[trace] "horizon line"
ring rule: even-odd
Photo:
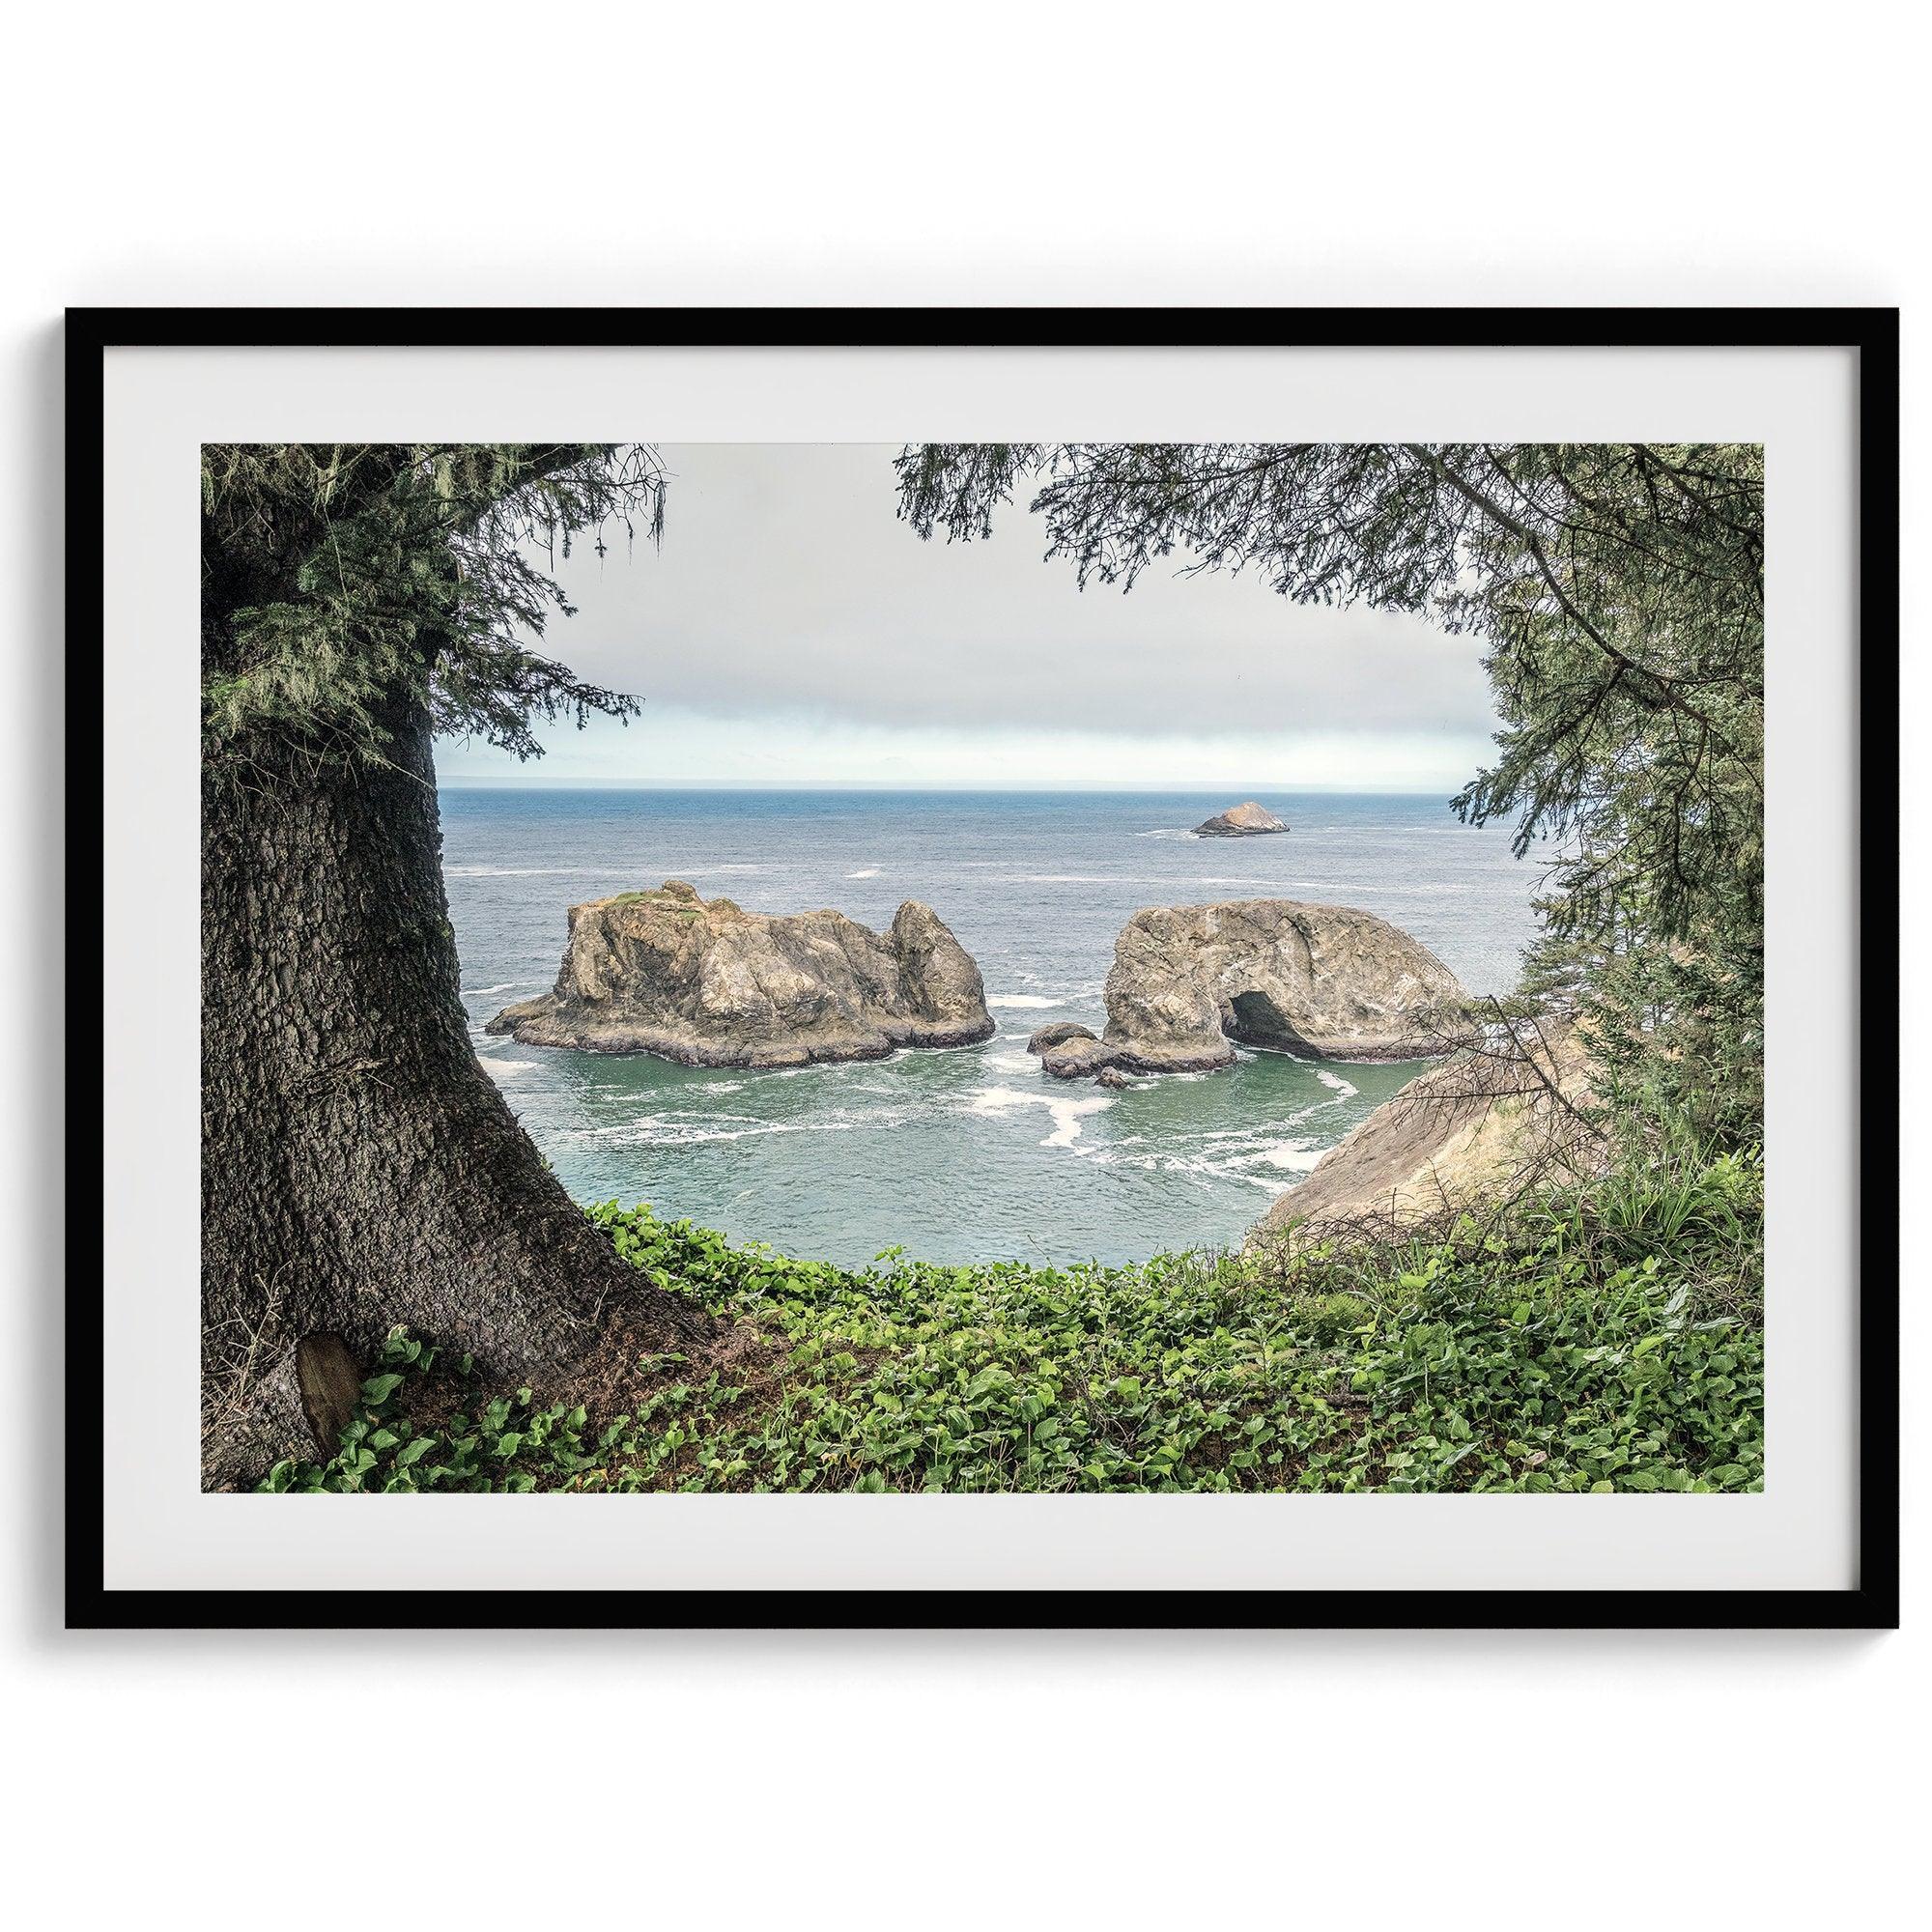
[[[912,782],[895,780],[831,779],[633,781],[587,778],[544,779],[496,778],[456,775],[438,780],[439,790],[587,790],[662,792],[732,791],[887,791],[919,793],[1068,792],[1221,796],[1235,792],[1284,797],[1316,793],[1353,796],[1437,796],[1435,785],[1381,783],[1216,784],[1198,781],[1160,784],[1045,780],[1028,782]]]

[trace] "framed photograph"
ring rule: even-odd
[[[1897,316],[1891,310],[74,310],[68,321],[71,816],[102,820],[99,944],[71,947],[74,1009],[99,1000],[100,1123],[71,1108],[72,1214],[104,1213],[99,1264],[69,1289],[68,1619],[75,1626],[1891,1626],[1897,1604]]]

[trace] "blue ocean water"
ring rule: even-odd
[[[1276,1196],[1418,1067],[1310,1063],[1248,1052],[1232,1070],[1138,1082],[1123,1094],[1049,1081],[1023,1049],[1028,1033],[1048,1018],[1104,1024],[1101,991],[1118,929],[1141,906],[1279,895],[1364,907],[1412,933],[1480,993],[1508,990],[1532,929],[1538,863],[1512,859],[1505,830],[1463,827],[1439,800],[1408,796],[1264,795],[1293,830],[1262,839],[1200,839],[1188,828],[1236,801],[1226,794],[575,790],[450,787],[441,791],[445,875],[476,1050],[568,1188],[579,1200],[637,1202],[794,1253],[861,1264],[891,1244],[930,1260],[1125,1261],[1166,1248],[1235,1244]],[[483,1034],[481,1024],[503,1006],[550,986],[562,954],[567,906],[670,878],[774,914],[832,905],[876,929],[909,897],[930,902],[980,966],[999,1035],[980,1046],[765,1073],[686,1068],[651,1059],[536,1048]]]

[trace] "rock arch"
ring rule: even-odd
[[[1276,899],[1143,909],[1121,930],[1106,986],[1106,1044],[1119,1064],[1149,1072],[1225,1066],[1235,1059],[1234,1042],[1313,1058],[1381,1061],[1434,1057],[1450,1049],[1468,999],[1454,974],[1420,943],[1388,923],[1361,909]]]

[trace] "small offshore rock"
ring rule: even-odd
[[[1247,837],[1285,833],[1291,829],[1288,824],[1255,801],[1246,801],[1209,819],[1194,829],[1197,837]]]
[[[1072,1037],[1047,1048],[1041,1056],[1042,1069],[1052,1077],[1066,1080],[1090,1078],[1115,1064],[1119,1056],[1113,1046],[1087,1034],[1085,1037]]]
[[[1131,1085],[1129,1078],[1119,1066],[1108,1065],[1101,1067],[1095,1076],[1095,1083],[1100,1087],[1115,1090],[1125,1090]]]
[[[1039,1056],[1053,1047],[1072,1039],[1094,1039],[1098,1037],[1090,1029],[1079,1022],[1049,1022],[1037,1029],[1030,1037],[1027,1043],[1027,1052]]]

